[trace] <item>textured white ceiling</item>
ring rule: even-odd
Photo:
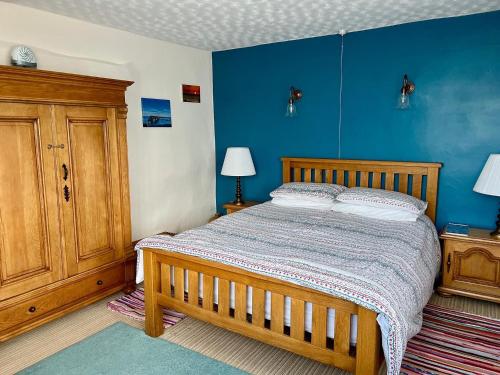
[[[44,0],[6,0],[10,2],[52,12],[158,39],[207,50],[223,50],[276,42],[338,33],[341,28],[350,32],[422,20],[455,16],[491,11],[500,9],[500,0],[300,0]]]

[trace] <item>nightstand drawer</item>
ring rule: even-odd
[[[471,243],[452,240],[447,240],[445,244],[443,264],[443,288],[459,289],[464,292],[478,293],[496,298],[500,297],[500,247],[481,243]]]

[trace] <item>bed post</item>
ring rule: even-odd
[[[287,183],[291,181],[291,174],[290,176],[291,168],[291,164],[289,159],[287,158],[282,158],[282,177],[283,183]]]
[[[356,352],[356,375],[374,375],[378,374],[380,365],[380,349],[381,345],[380,334],[380,330],[376,321],[377,315],[375,312],[359,306],[358,311],[358,320]]]
[[[163,322],[162,309],[157,300],[157,295],[160,291],[160,265],[156,258],[156,253],[147,249],[143,249],[144,263],[144,271],[145,275],[144,282],[145,306],[145,328],[146,334],[153,337],[157,337],[163,334],[164,329]]]
[[[429,216],[434,223],[436,219],[437,194],[438,186],[439,167],[429,167],[428,169],[427,182],[427,186],[426,199],[428,202],[428,207],[426,211],[427,216]]]

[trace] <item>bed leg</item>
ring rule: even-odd
[[[162,318],[162,309],[157,300],[157,295],[160,291],[160,264],[156,259],[156,254],[151,251],[144,250],[144,272],[145,276],[144,283],[145,305],[145,330],[146,334],[153,337],[157,337],[163,334],[164,328]]]
[[[380,350],[381,346],[380,331],[376,320],[377,314],[370,310],[364,308],[360,306],[358,310],[358,329],[356,351],[356,375],[374,375],[378,374],[380,365]]]

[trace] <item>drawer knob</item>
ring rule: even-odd
[[[97,280],[97,283],[95,284],[99,285],[103,285],[103,281],[101,280]]]
[[[34,313],[36,311],[36,307],[34,306],[31,306],[31,308],[30,306],[28,310],[30,313]]]
[[[447,270],[448,274],[450,272],[451,262],[451,254],[448,254],[447,263]]]

